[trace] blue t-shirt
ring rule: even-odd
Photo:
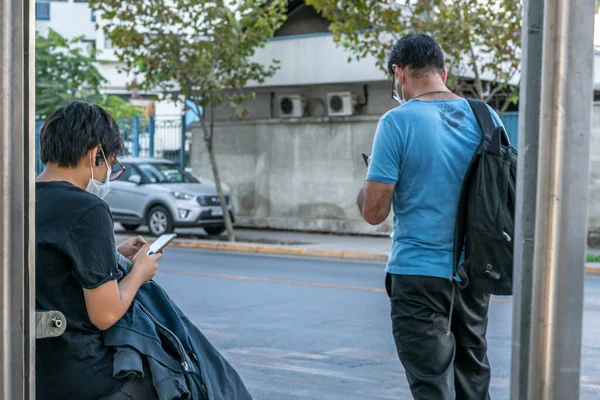
[[[468,165],[481,140],[483,134],[467,101],[462,99],[424,101],[415,99],[386,113],[380,120],[374,142],[371,161],[366,180],[396,185],[392,203],[394,215],[392,240],[393,242],[386,271],[393,274],[433,276],[450,279],[452,275],[453,239],[457,207],[462,183]],[[496,126],[503,124],[493,109],[492,116]]]

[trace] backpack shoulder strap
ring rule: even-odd
[[[480,152],[481,146],[475,152],[469,164],[463,180],[459,200],[455,224],[453,258],[453,273],[456,274],[459,262],[465,243],[465,237],[467,226],[467,212],[470,190],[475,172],[478,168],[481,154]],[[483,132],[481,143],[483,144],[486,136],[491,139],[494,131],[495,126],[489,110],[487,106],[483,101],[472,99],[467,100]]]
[[[468,102],[472,110],[475,115],[479,125],[483,132],[488,138],[492,138],[493,133],[495,126],[489,110],[487,105],[483,101],[475,99],[467,99]]]
[[[467,227],[467,217],[470,188],[472,184],[474,175],[479,165],[480,157],[479,151],[476,151],[469,164],[462,183],[455,222],[454,238],[453,245],[453,275],[457,274],[460,259],[465,243],[465,238]]]

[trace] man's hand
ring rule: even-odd
[[[141,236],[137,236],[126,241],[120,245],[117,249],[118,252],[130,261],[132,261],[141,248],[147,244],[146,240]]]

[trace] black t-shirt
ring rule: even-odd
[[[104,346],[101,333],[91,322],[88,316],[84,299],[83,288],[94,289],[111,280],[119,279],[121,275],[117,267],[113,220],[108,205],[97,197],[67,182],[38,182],[36,186],[36,308],[43,311],[60,310],[67,318],[67,330],[61,337],[36,340],[37,398],[41,400],[68,399],[96,399],[116,391],[124,383],[113,377],[113,352]]]

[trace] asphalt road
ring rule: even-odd
[[[157,280],[188,315],[237,369],[256,400],[324,400],[411,399],[403,370],[397,358],[391,332],[388,299],[383,289],[384,273],[382,265],[369,263],[205,252],[194,250],[168,249],[162,262]],[[488,332],[489,355],[493,371],[491,394],[493,399],[509,399],[512,304],[509,298],[495,298],[492,302]],[[600,279],[587,276],[581,399],[600,399],[600,344],[596,336],[600,328]]]

